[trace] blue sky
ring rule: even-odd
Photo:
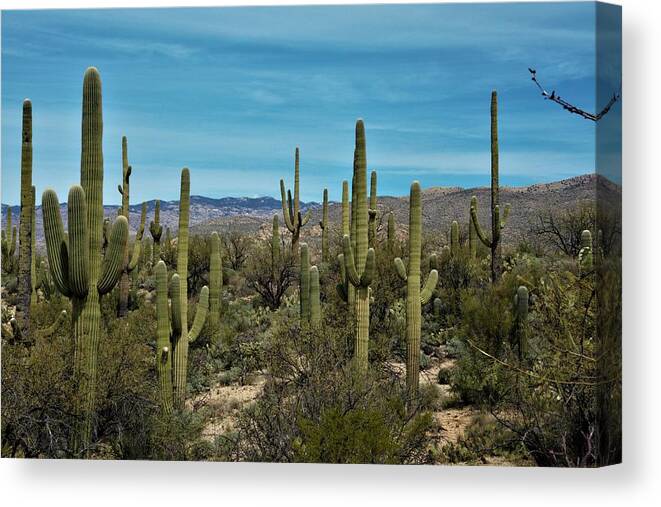
[[[595,125],[541,99],[526,69],[535,66],[541,83],[588,110],[595,110],[595,12],[593,3],[528,4],[467,4],[246,8],[18,11],[2,12],[2,203],[18,203],[19,192],[21,101],[28,96],[33,102],[34,181],[38,194],[52,186],[64,200],[69,186],[79,181],[82,76],[87,65],[99,68],[103,82],[104,117],[105,203],[119,203],[116,187],[121,178],[121,135],[128,135],[130,161],[133,166],[131,201],[178,198],[180,168],[191,168],[191,193],[213,197],[279,195],[279,177],[292,184],[294,147],[301,147],[301,192],[303,200],[320,200],[323,187],[328,187],[332,199],[340,198],[341,180],[351,178],[354,123],[361,116],[366,124],[368,166],[379,171],[379,194],[405,195],[413,178],[424,186],[486,186],[489,181],[489,105],[491,89],[499,90],[502,184],[517,185],[556,180],[594,171]]]

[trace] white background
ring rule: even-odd
[[[527,469],[372,466],[292,465],[201,463],[110,462],[4,460],[0,461],[0,505],[79,505],[92,506],[173,505],[305,505],[362,506],[395,504],[409,507],[421,501],[429,505],[550,506],[596,505],[602,506],[658,505],[661,498],[660,448],[661,418],[659,403],[661,397],[660,306],[661,226],[661,138],[659,100],[661,93],[660,2],[653,0],[623,0],[624,73],[623,92],[624,116],[624,416],[624,465],[598,470]],[[57,7],[177,6],[185,3],[181,1],[65,1],[56,2]],[[196,1],[193,5],[241,5],[254,4],[347,3],[351,2],[249,1]],[[0,8],[45,8],[54,6],[45,1],[0,1]]]

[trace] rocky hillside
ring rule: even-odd
[[[621,188],[598,176],[590,174],[546,184],[538,184],[522,187],[501,187],[501,203],[511,203],[512,209],[505,239],[506,243],[516,243],[526,234],[539,212],[551,208],[561,209],[572,207],[583,201],[594,200],[597,193],[609,199],[621,199]],[[281,215],[281,202],[271,197],[249,198],[238,198],[228,197],[217,199],[199,196],[191,196],[190,222],[193,234],[214,231],[225,232],[233,230],[251,234],[267,234],[273,214]],[[433,187],[423,190],[423,220],[425,229],[445,234],[452,220],[456,220],[463,224],[468,222],[470,198],[474,195],[478,196],[480,221],[486,228],[490,196],[489,187],[464,189],[457,187]],[[378,199],[379,216],[383,217],[390,211],[394,212],[399,230],[403,231],[408,223],[408,195],[399,197],[385,196]],[[178,218],[178,201],[161,201],[161,223],[176,233]],[[319,221],[321,217],[321,205],[313,202],[303,204],[301,208],[313,210],[310,225],[303,229],[303,236],[313,240],[320,235]],[[330,203],[329,217],[334,227],[338,227],[341,219],[341,204]],[[131,229],[134,233],[139,221],[141,204],[131,206]],[[42,216],[38,205],[37,222],[37,243],[43,248]],[[116,217],[118,206],[105,206],[105,216]],[[147,225],[153,217],[155,201],[148,201]],[[18,221],[19,207],[12,207],[14,223]],[[2,205],[2,223],[4,228],[7,205]],[[63,219],[66,224],[66,204],[61,205]]]

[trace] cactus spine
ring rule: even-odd
[[[160,259],[160,240],[162,235],[163,229],[160,223],[160,200],[156,200],[155,205],[155,211],[154,220],[150,222],[149,230],[153,240],[152,265],[155,265]]]
[[[594,266],[592,240],[592,236],[590,230],[583,230],[581,234],[581,247],[579,251],[578,258],[579,273],[581,276],[591,272]]]
[[[457,221],[453,221],[451,224],[450,233],[450,253],[452,257],[458,256],[460,247],[459,242],[459,226]]]
[[[294,192],[293,199],[290,189],[285,194],[285,184],[284,179],[280,179],[281,198],[282,208],[285,225],[292,234],[292,252],[295,253],[297,252],[301,228],[308,223],[310,216],[310,210],[302,217],[300,210],[299,191],[300,181],[299,158],[299,148],[297,147],[295,151],[295,165]]]
[[[514,297],[515,321],[515,337],[519,355],[519,359],[523,361],[527,356],[527,328],[528,312],[529,296],[528,289],[524,286],[519,286]]]
[[[370,285],[375,275],[375,254],[374,249],[368,247],[368,228],[369,214],[366,189],[366,149],[364,124],[362,120],[356,122],[354,158],[352,216],[351,237],[345,234],[343,238],[343,258],[347,279],[355,289],[355,295],[354,314],[356,326],[355,335],[355,358],[357,367],[362,370],[366,370],[368,366],[369,320]]]
[[[305,243],[300,244],[300,287],[299,291],[300,307],[300,316],[301,322],[308,322],[310,319],[310,261],[308,245]]]
[[[322,263],[327,262],[328,258],[328,233],[327,229],[328,223],[328,190],[324,188],[323,195],[322,220],[319,222],[321,228],[322,234],[321,240],[322,248]]]
[[[214,332],[218,334],[220,325],[221,297],[223,281],[222,262],[222,254],[220,242],[220,238],[217,232],[212,232],[211,237],[211,248],[209,278],[209,322]]]
[[[490,248],[491,252],[491,271],[492,281],[496,282],[500,277],[502,269],[501,262],[501,230],[505,227],[510,209],[510,205],[506,203],[502,219],[500,214],[499,195],[499,160],[498,137],[497,98],[497,92],[493,90],[491,98],[491,229],[492,231],[490,239],[485,233],[480,226],[477,215],[476,197],[471,200],[471,215],[476,234],[486,247]]]
[[[406,369],[407,373],[406,382],[409,401],[415,405],[419,384],[419,378],[421,342],[421,307],[429,301],[438,282],[438,271],[432,269],[421,291],[420,286],[421,280],[420,264],[421,260],[422,224],[422,215],[420,191],[420,184],[415,180],[411,186],[410,194],[409,233],[409,247],[408,270],[400,257],[395,259],[395,266],[398,274],[407,284],[407,302],[406,321],[407,350]]]
[[[370,189],[369,212],[369,234],[368,239],[370,247],[375,248],[377,226],[376,222],[377,212],[377,172],[372,170],[370,180]]]
[[[125,217],[118,217],[113,225],[105,258],[102,260],[103,194],[103,169],[102,136],[103,132],[101,79],[97,70],[93,67],[86,69],[83,86],[82,139],[81,162],[81,186],[71,186],[68,199],[68,241],[65,236],[60,214],[58,197],[53,190],[46,190],[43,195],[42,206],[49,265],[54,282],[59,292],[72,299],[72,319],[75,345],[74,362],[74,373],[80,393],[77,409],[79,424],[74,432],[72,446],[74,451],[86,453],[89,446],[92,427],[92,415],[94,410],[98,352],[101,320],[100,297],[110,291],[117,282],[122,270],[122,258],[128,235],[128,223]]]
[[[187,294],[189,226],[190,194],[190,174],[188,168],[183,168],[181,175],[179,222],[177,250],[177,274],[173,276],[173,281],[177,275],[176,287],[177,297],[171,296],[173,309],[173,334],[171,338],[173,359],[174,406],[180,409],[183,408],[186,395],[187,361],[189,343],[194,341],[198,336],[204,324],[208,311],[209,290],[206,286],[202,288],[192,328],[188,330],[188,298]],[[174,308],[178,307],[177,313]]]
[[[31,284],[32,250],[32,218],[34,211],[32,189],[32,105],[29,99],[23,100],[22,119],[21,179],[20,196],[20,216],[18,270],[16,310],[24,333],[29,334],[30,321],[29,316],[32,282]]]

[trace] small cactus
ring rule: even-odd
[[[581,247],[579,251],[578,258],[579,274],[582,276],[593,271],[594,263],[592,237],[590,230],[583,230],[581,234]]]
[[[459,226],[457,221],[453,221],[451,224],[450,233],[450,253],[452,257],[456,257],[459,253],[459,247],[460,249],[459,240]]]

